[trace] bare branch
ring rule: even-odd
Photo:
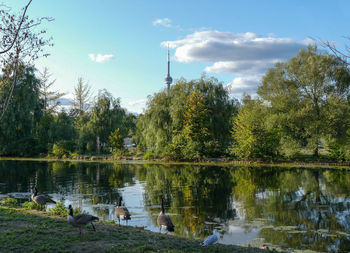
[[[11,45],[6,49],[2,51],[0,51],[0,55],[1,54],[8,52],[13,46],[14,45],[17,38],[22,25],[25,18],[25,15],[27,10],[29,6],[32,1],[33,0],[30,0],[28,4],[25,6],[23,14],[20,22],[18,27],[14,38]]]

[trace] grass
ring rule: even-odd
[[[56,216],[49,216],[44,212],[36,210],[30,210],[0,206],[0,252],[103,252],[167,252],[171,253],[180,252],[267,252],[263,250],[254,248],[219,244],[206,247],[201,247],[198,240],[184,238],[147,231],[141,228],[126,226],[119,226],[105,222],[95,222],[96,232],[93,232],[91,225],[84,227],[82,236],[79,234],[79,230],[71,226],[64,218]]]
[[[350,162],[338,162],[330,159],[326,150],[320,149],[320,154],[318,158],[315,158],[310,150],[303,149],[301,153],[291,160],[280,160],[268,162],[264,161],[252,161],[232,160],[228,159],[224,161],[217,161],[217,159],[210,160],[206,161],[195,162],[177,161],[165,161],[160,159],[152,160],[107,160],[103,159],[89,160],[64,159],[35,157],[0,157],[0,160],[39,161],[46,161],[50,162],[55,161],[76,162],[93,163],[100,162],[107,163],[132,164],[153,164],[176,165],[200,165],[204,166],[208,165],[213,166],[257,166],[262,167],[262,166],[285,167],[320,167],[333,168],[350,169]]]

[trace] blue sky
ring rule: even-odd
[[[46,16],[54,17],[55,21],[41,25],[53,39],[54,46],[46,49],[51,55],[47,58],[37,60],[35,64],[40,71],[46,66],[52,74],[52,78],[56,79],[55,89],[68,93],[67,97],[71,97],[79,76],[88,82],[95,94],[100,89],[107,89],[113,96],[121,98],[122,106],[133,112],[142,112],[148,96],[165,88],[164,79],[166,72],[167,43],[171,48],[171,75],[174,80],[184,76],[187,80],[199,78],[203,72],[208,76],[216,76],[223,84],[228,86],[232,96],[239,98],[244,91],[253,94],[265,71],[277,61],[286,61],[310,42],[312,37],[335,42],[342,48],[346,43],[350,44],[343,36],[350,36],[350,1],[344,0],[315,1],[311,0],[277,1],[268,0],[216,1],[167,1],[145,0],[141,1],[93,0],[33,0],[27,12],[31,18]],[[26,4],[28,0],[1,1],[17,12]]]

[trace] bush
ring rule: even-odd
[[[345,149],[342,145],[334,143],[330,143],[328,146],[328,149],[330,153],[329,156],[332,159],[337,161],[338,162],[343,162],[347,160],[346,150]]]
[[[151,160],[155,158],[157,156],[152,152],[146,152],[143,157],[144,160]]]
[[[68,208],[66,207],[65,206],[63,202],[59,202],[51,209],[48,212],[49,215],[55,215],[59,216],[64,217],[68,216],[69,212]],[[78,207],[76,208],[74,208],[73,213],[75,215],[82,213],[81,209]]]
[[[280,151],[282,155],[288,159],[291,159],[297,156],[298,155],[300,150],[299,145],[297,142],[297,141],[290,137],[286,136],[285,136],[281,138],[280,143]]]
[[[56,204],[53,208],[48,211],[48,214],[51,215],[55,215],[64,217],[68,215],[68,209],[65,207],[63,202],[60,202]]]
[[[72,152],[73,143],[69,141],[60,141],[56,143],[55,143],[52,148],[52,154],[57,157],[59,158],[66,157],[66,158],[70,156],[71,150]]]
[[[34,202],[29,202],[27,201],[23,203],[22,206],[24,209],[31,210],[41,210],[45,207],[43,207],[38,204]]]
[[[113,159],[118,160],[119,160],[120,156],[124,155],[123,154],[123,151],[118,149],[114,150],[112,153]]]
[[[17,199],[13,198],[5,198],[1,200],[1,204],[4,206],[11,207],[16,207],[17,205]]]

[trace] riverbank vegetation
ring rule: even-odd
[[[200,247],[200,240],[188,239],[147,231],[142,228],[127,226],[118,226],[113,223],[106,223],[100,222],[95,225],[97,232],[93,232],[91,228],[87,227],[83,229],[83,234],[79,235],[78,229],[72,227],[65,219],[57,216],[48,216],[45,212],[0,206],[0,235],[0,251],[4,252],[11,251],[40,252],[44,251],[67,252],[91,252],[95,251],[102,252],[266,252],[266,251],[254,248],[218,244],[207,247]]]
[[[53,90],[54,83],[48,70],[44,69],[41,74],[36,68],[33,61],[43,54],[43,46],[52,45],[49,40],[40,37],[45,33],[36,34],[26,28],[18,27],[18,37],[12,38],[17,48],[12,48],[8,54],[2,54],[2,62],[3,74],[0,78],[0,101],[1,109],[0,136],[0,156],[15,157],[38,157],[75,158],[85,155],[108,155],[118,159],[125,156],[142,156],[146,159],[160,158],[165,160],[182,161],[200,161],[216,158],[251,161],[306,161],[345,162],[350,161],[349,137],[350,133],[350,72],[347,63],[335,55],[319,51],[315,45],[310,45],[286,62],[279,62],[267,71],[257,89],[257,95],[253,97],[246,95],[240,100],[231,97],[223,84],[216,79],[204,76],[190,81],[180,78],[169,90],[165,89],[148,97],[147,105],[143,113],[139,115],[127,112],[121,105],[121,99],[115,97],[105,89],[100,89],[95,97],[87,82],[79,78],[74,88],[73,103],[67,107],[60,106],[60,99],[64,94]],[[32,54],[13,57],[11,50],[21,53],[28,39],[25,35],[30,33]],[[32,61],[25,61],[25,56],[31,57]],[[15,16],[9,20],[18,20]]]
[[[221,83],[216,79],[203,76],[197,80],[186,81],[183,77],[168,91],[164,90],[150,97],[145,112],[139,116],[129,113],[121,107],[119,98],[114,98],[107,90],[100,90],[92,100],[86,100],[90,95],[89,85],[80,78],[75,88],[74,103],[71,108],[64,110],[57,106],[57,97],[62,96],[56,92],[49,92],[47,86],[51,83],[46,69],[44,75],[38,76],[34,67],[22,64],[17,72],[18,81],[13,93],[13,97],[1,123],[0,156],[22,156],[64,158],[78,158],[84,155],[104,155],[118,159],[128,156],[137,156],[146,159],[159,158],[176,161],[201,161],[213,158],[224,158],[228,160],[263,161],[289,161],[348,162],[350,158],[349,147],[350,119],[349,89],[350,73],[344,62],[331,55],[318,52],[316,47],[310,46],[285,63],[279,63],[267,72],[257,90],[258,97],[254,98],[247,95],[240,101],[231,98]],[[1,79],[1,87],[6,88],[6,81]],[[11,70],[11,65],[6,68]]]

